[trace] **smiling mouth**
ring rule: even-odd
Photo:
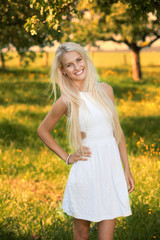
[[[84,69],[83,69],[78,72],[74,74],[79,75],[83,73]]]

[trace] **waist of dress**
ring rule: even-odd
[[[115,144],[116,140],[115,137],[112,135],[100,136],[96,135],[98,136],[94,136],[88,135],[89,136],[85,136],[87,137],[83,139],[82,140],[83,145],[92,144],[97,144],[95,145],[100,144],[110,141],[113,141]]]

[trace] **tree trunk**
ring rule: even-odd
[[[2,70],[5,70],[5,60],[3,52],[1,52],[1,58]]]
[[[45,52],[45,67],[48,67],[48,63],[49,53],[47,52]]]
[[[132,74],[133,78],[135,81],[139,81],[142,77],[141,67],[140,62],[140,49],[134,49],[136,48],[132,49],[131,48],[132,60]]]
[[[124,64],[126,67],[127,63],[127,59],[126,54],[123,55]]]
[[[22,57],[19,53],[19,67],[22,67]]]

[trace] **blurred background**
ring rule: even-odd
[[[81,44],[88,52],[96,68],[101,80],[111,85],[114,91],[116,108],[118,112],[122,128],[126,137],[127,150],[132,173],[135,180],[135,190],[129,195],[132,211],[132,215],[125,218],[117,217],[114,239],[119,240],[127,239],[134,240],[141,240],[160,239],[159,230],[159,190],[160,126],[160,23],[160,2],[156,0],[149,1],[133,0],[81,0],[77,1],[69,0],[59,0],[55,1],[47,0],[7,0],[0,3],[0,58],[1,62],[0,75],[0,204],[1,213],[0,218],[0,239],[5,240],[39,239],[52,240],[65,240],[73,239],[73,227],[72,218],[66,215],[61,208],[62,197],[70,168],[43,144],[37,135],[37,129],[40,123],[51,109],[53,102],[52,87],[50,83],[50,70],[55,51],[59,44],[66,41],[73,41]],[[55,139],[67,152],[71,153],[68,142],[66,130],[66,119],[64,115],[52,131],[52,135]],[[97,224],[91,222],[90,239],[96,240]]]

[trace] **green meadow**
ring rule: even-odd
[[[53,96],[51,96],[50,73],[50,68],[45,68],[45,56],[38,54],[35,62],[30,64],[27,68],[19,68],[17,54],[13,53],[9,55],[13,58],[6,62],[7,71],[0,71],[0,193],[0,240],[69,240],[73,239],[73,226],[72,217],[67,216],[61,209],[61,204],[64,190],[70,168],[43,144],[37,135],[37,129],[42,120],[51,109],[53,102]],[[129,195],[132,211],[132,215],[127,217],[121,217],[117,218],[114,237],[114,240],[148,240],[160,238],[159,232],[160,220],[159,200],[160,136],[160,76],[160,66],[158,62],[160,58],[160,52],[142,52],[141,55],[143,75],[143,80],[136,82],[132,80],[130,63],[131,65],[130,53],[100,53],[91,53],[92,59],[96,67],[102,81],[109,83],[113,88],[115,97],[115,101],[122,128],[126,137],[128,156],[133,176],[135,180],[135,190]],[[66,119],[64,115],[52,131],[52,135],[61,146],[69,153],[70,153],[66,131]],[[90,231],[90,240],[96,240],[97,228],[97,224],[92,221]],[[54,54],[49,54],[50,65]]]

